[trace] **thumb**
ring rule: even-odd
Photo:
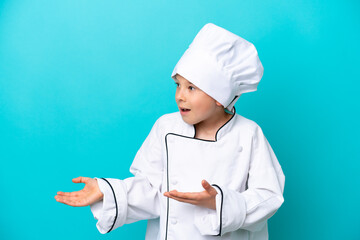
[[[75,183],[86,183],[87,182],[87,178],[85,177],[80,177],[82,176],[78,177],[71,180]]]
[[[206,180],[202,180],[202,185],[205,190],[209,193],[211,194],[215,194],[216,196],[217,192]]]

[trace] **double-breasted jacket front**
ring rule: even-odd
[[[195,127],[183,121],[179,112],[166,114],[157,119],[149,134],[138,151],[129,171],[135,176],[123,180],[111,178],[97,178],[99,187],[104,195],[104,199],[90,206],[92,213],[98,221],[96,225],[100,233],[107,233],[125,224],[141,220],[148,219],[148,223],[145,240],[176,239],[192,239],[196,240],[215,239],[226,239],[263,240],[268,239],[268,233],[267,220],[274,214],[284,201],[283,196],[285,177],[273,150],[260,127],[255,122],[236,113],[234,108],[233,116],[218,130],[214,141],[195,138]],[[216,197],[216,210],[206,208],[178,201],[165,197],[162,193],[175,189],[180,192],[197,192],[204,191],[201,184],[203,178],[214,186],[218,193]]]

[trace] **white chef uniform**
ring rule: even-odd
[[[188,239],[200,240],[207,239],[224,239],[261,240],[268,239],[267,219],[273,215],[284,201],[283,196],[285,177],[276,157],[261,129],[255,122],[237,114],[234,107],[233,117],[217,131],[215,141],[195,139],[195,127],[183,121],[179,111],[161,116],[155,123],[148,136],[137,153],[129,171],[135,176],[123,180],[108,178],[97,178],[100,189],[104,196],[103,200],[95,203],[90,206],[92,213],[98,221],[96,225],[100,233],[106,233],[128,223],[140,220],[149,219],[146,234],[146,240],[175,239],[183,240]],[[201,185],[202,178],[206,180],[215,187],[218,193],[216,197],[216,210],[201,207],[177,201],[163,196],[164,192],[175,189],[181,192],[197,192],[204,191]]]
[[[100,233],[106,233],[128,223],[149,218],[146,234],[146,240],[195,240],[218,239],[257,240],[268,239],[267,219],[273,215],[284,201],[283,196],[285,178],[276,156],[259,126],[254,122],[236,113],[234,105],[242,93],[255,91],[263,73],[263,68],[254,45],[242,38],[209,22],[202,28],[176,65],[171,76],[175,80],[176,74],[180,74],[210,96],[222,104],[226,110],[232,113],[232,118],[217,130],[215,141],[195,139],[195,127],[185,122],[179,112],[162,115],[155,123],[148,136],[137,153],[129,171],[135,176],[123,180],[108,178],[97,178],[100,189],[104,196],[102,200],[91,205],[91,210],[98,221],[96,225]],[[204,178],[217,189],[215,210],[181,202],[165,197],[163,193],[175,189],[180,192],[204,192],[201,182]]]

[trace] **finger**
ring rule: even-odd
[[[173,196],[169,196],[169,198],[182,202],[191,204],[196,205],[200,204],[199,203],[199,202],[194,200],[188,199],[180,198]]]
[[[199,200],[199,193],[195,192],[196,193],[186,192],[178,192],[175,190],[170,192],[169,191],[170,196],[176,197],[178,198],[192,200],[197,200],[195,201]]]
[[[62,192],[60,191],[56,193],[61,196],[63,196],[76,197],[80,195],[81,195],[81,191],[71,192]]]
[[[169,192],[164,192],[164,196],[170,197],[170,196],[174,197],[177,196],[178,198],[178,192],[175,190],[173,190]]]
[[[74,197],[62,196],[56,195],[58,196],[55,196],[56,201],[63,203],[67,205],[73,206],[75,207],[86,206],[85,202],[81,199]]]
[[[217,193],[216,189],[209,184],[206,180],[202,180],[202,185],[207,192],[212,195],[216,195]]]
[[[57,195],[58,196],[55,196],[56,201],[61,202],[59,203],[63,203],[67,205],[74,206],[73,202],[69,197],[65,197]]]

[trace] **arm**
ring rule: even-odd
[[[257,127],[252,140],[252,154],[250,160],[247,188],[244,192],[240,192],[221,186],[214,185],[218,193],[216,196],[216,211],[204,216],[195,219],[195,223],[197,227],[203,235],[222,235],[228,232],[235,231],[241,228],[251,231],[257,231],[262,229],[266,225],[266,220],[272,216],[283,203],[283,194],[285,178],[280,165],[270,145],[264,135],[260,127]]]
[[[137,153],[129,171],[135,176],[123,180],[108,178],[97,178],[100,190],[105,195],[103,199],[90,205],[90,208],[94,216],[98,221],[96,225],[100,233],[107,233],[125,224],[141,220],[155,218],[159,217],[160,213],[160,208],[161,185],[163,170],[162,154],[159,123],[159,118],[155,123],[148,136]]]

